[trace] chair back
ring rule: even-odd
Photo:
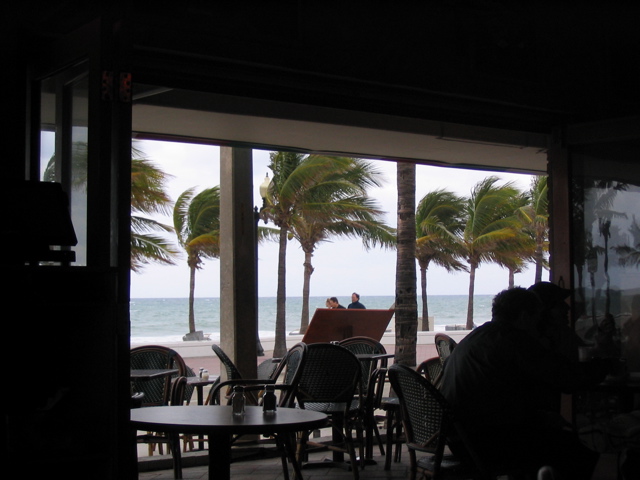
[[[266,359],[259,364],[257,368],[257,379],[267,379],[271,378],[278,367],[279,363],[270,357],[269,359]]]
[[[434,338],[436,348],[440,359],[442,363],[448,358],[457,344],[458,343],[448,335],[443,333],[437,333]]]
[[[296,398],[301,408],[317,409],[315,404],[344,404],[344,411],[348,410],[353,402],[355,393],[361,382],[361,367],[360,362],[352,352],[339,345],[327,343],[317,343],[307,345],[306,358],[300,374]]]
[[[148,345],[150,346],[141,346],[132,348],[130,352],[130,365],[131,369],[176,369],[179,371],[171,376],[167,376],[154,379],[142,380],[132,380],[132,387],[134,391],[143,393],[142,406],[149,406],[168,405],[170,398],[170,390],[172,378],[187,375],[187,368],[185,363],[181,356],[174,350],[164,346]]]
[[[275,362],[271,359],[264,361],[273,364],[272,372],[269,378],[246,379],[238,378],[214,384],[210,391],[207,403],[215,402],[219,402],[220,391],[225,388],[229,393],[233,387],[237,385],[242,385],[247,396],[246,401],[251,405],[257,405],[261,404],[261,397],[260,395],[266,384],[274,384],[275,388],[279,393],[279,400],[278,405],[282,407],[290,407],[294,404],[296,388],[305,360],[307,346],[303,343],[298,343],[291,348],[280,362]],[[227,398],[227,403],[231,399]]]
[[[434,385],[414,370],[404,365],[394,364],[389,368],[388,373],[390,382],[399,399],[405,431],[407,446],[412,449],[433,454],[433,468],[432,477],[436,477],[442,461],[447,435],[452,424],[451,410],[446,400]]]
[[[290,386],[288,393],[283,392],[280,399],[279,405],[285,407],[293,406],[295,400],[295,396],[307,357],[307,344],[300,342],[290,348],[286,355],[278,365],[271,378],[275,383]]]
[[[443,364],[439,357],[433,357],[423,361],[416,369],[417,372],[421,374],[434,385],[438,388],[440,387],[440,383],[443,371]]]
[[[352,352],[355,355],[364,355],[387,354],[386,350],[382,343],[372,338],[363,336],[357,336],[344,339],[337,344]],[[363,395],[367,395],[369,382],[374,371],[378,368],[386,368],[388,363],[388,359],[384,358],[377,361],[371,361],[361,360],[361,365],[362,385]]]
[[[184,405],[186,399],[187,383],[187,378],[184,376],[179,376],[173,380],[170,390],[170,397],[169,404],[173,406],[179,406]]]
[[[219,359],[221,363],[225,370],[227,376],[226,380],[234,380],[243,378],[240,372],[234,363],[222,349],[219,345],[213,344],[212,349]]]

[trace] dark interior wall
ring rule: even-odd
[[[632,85],[640,79],[633,61],[640,48],[639,37],[634,24],[638,7],[533,5],[514,5],[503,2],[447,2],[446,6],[428,3],[365,5],[308,5],[301,3],[230,5],[213,8],[197,7],[191,2],[176,10],[132,11],[136,27],[134,34],[136,45],[144,51],[189,52],[195,61],[213,60],[219,72],[235,84],[225,86],[237,93],[285,98],[290,100],[359,109],[376,109],[448,121],[499,122],[499,115],[487,116],[496,108],[526,111],[533,116],[544,116],[544,122],[574,121],[626,115],[637,110],[639,97]]]
[[[496,1],[410,2],[403,4],[333,4],[301,2],[212,2],[198,1],[172,2],[109,2],[108,6],[85,5],[93,2],[59,1],[23,9],[27,32],[52,38],[109,9],[110,16],[126,18],[140,60],[187,54],[193,66],[212,76],[219,92],[362,110],[374,110],[440,120],[513,127],[513,121],[521,121],[523,128],[548,130],[548,125],[569,121],[584,121],[630,115],[638,111],[640,96],[636,88],[640,75],[635,59],[640,51],[640,32],[636,26],[640,5],[593,2],[565,5],[560,2],[533,2],[529,4]]]

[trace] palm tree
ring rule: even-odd
[[[410,366],[416,366],[417,314],[416,271],[416,225],[415,214],[416,210],[415,199],[415,164],[406,162],[397,162],[397,189],[398,193],[397,222],[397,261],[396,268],[395,317],[396,333],[395,362]]]
[[[518,196],[519,192],[511,182],[501,186],[496,185],[499,180],[499,177],[491,176],[477,183],[474,188],[471,195],[466,201],[464,212],[466,223],[462,234],[461,241],[465,251],[465,258],[469,266],[470,281],[466,328],[468,330],[473,329],[473,318],[475,279],[476,271],[482,262],[498,262],[497,250],[507,241],[514,238],[519,225],[513,210],[514,198]]]
[[[640,227],[634,215],[632,222],[629,228],[629,232],[632,237],[632,245],[620,245],[613,247],[614,251],[619,255],[619,265],[624,267],[629,266],[633,266],[640,267]]]
[[[172,227],[161,223],[145,216],[158,213],[169,214],[173,203],[164,190],[164,184],[170,176],[153,165],[149,159],[143,157],[141,152],[134,148],[132,161],[131,176],[131,271],[140,272],[145,264],[152,262],[168,265],[176,265],[175,259],[179,252],[176,247],[164,237],[149,232],[174,232]]]
[[[348,157],[329,157],[321,155],[304,155],[288,152],[271,152],[269,166],[274,175],[261,214],[264,219],[271,220],[279,229],[279,249],[276,324],[274,356],[282,356],[286,350],[286,250],[289,238],[297,238],[305,252],[305,283],[303,293],[307,303],[307,326],[308,322],[308,302],[310,277],[313,270],[311,256],[317,244],[332,235],[361,235],[365,240],[365,245],[376,244],[382,237],[382,224],[376,219],[381,213],[365,195],[367,186],[380,185],[368,164]]]
[[[306,214],[293,216],[291,224],[291,233],[299,242],[305,255],[304,265],[303,298],[301,317],[300,334],[305,334],[309,324],[309,306],[310,280],[313,272],[312,257],[319,243],[323,242],[334,236],[351,237],[361,237],[366,250],[378,245],[389,247],[395,245],[395,230],[382,222],[381,218],[384,213],[380,210],[375,201],[368,197],[366,191],[368,186],[373,185],[380,186],[379,172],[372,167],[371,163],[352,158],[329,158],[332,164],[331,168],[327,169],[322,166],[324,159],[311,156],[302,163],[300,168],[306,168],[308,164],[317,161],[324,174],[309,190],[308,203],[302,207]]]
[[[153,234],[153,232],[173,232],[172,227],[151,219],[147,216],[159,213],[170,213],[172,202],[164,190],[166,181],[171,177],[153,164],[140,149],[133,147],[131,164],[131,258],[130,269],[135,272],[140,272],[145,265],[153,262],[168,265],[175,265],[175,259],[179,253],[175,246],[161,236]],[[72,146],[72,188],[78,190],[85,190],[87,186],[87,156],[88,146],[87,142],[74,142]],[[43,174],[43,181],[59,181],[56,176],[56,156],[52,155]]]
[[[174,226],[179,245],[187,252],[187,261],[190,271],[189,302],[189,334],[195,333],[194,299],[195,287],[195,276],[196,270],[202,268],[203,260],[219,258],[220,250],[220,187],[216,186],[205,190],[196,195],[195,188],[190,188],[181,194],[175,204],[173,215]]]
[[[514,288],[515,284],[515,274],[520,273],[527,268],[529,263],[534,262],[535,258],[536,243],[534,233],[530,230],[528,220],[521,213],[530,203],[530,197],[529,192],[524,193],[520,192],[512,198],[512,205],[506,211],[512,211],[514,236],[498,243],[495,250],[495,262],[508,270],[508,288]]]
[[[534,238],[535,244],[534,256],[533,260],[535,264],[535,283],[541,282],[543,268],[548,268],[546,257],[549,247],[549,226],[548,222],[549,218],[548,205],[548,177],[544,176],[536,176],[532,178],[530,189],[527,196],[528,203],[518,208],[516,213],[519,217],[523,224],[523,228]]]
[[[427,278],[427,270],[432,262],[444,268],[449,272],[458,271],[468,271],[467,267],[459,260],[465,257],[458,239],[463,226],[461,215],[464,200],[451,192],[444,189],[439,189],[428,193],[420,200],[416,212],[416,255],[420,269],[422,304],[422,330],[429,330],[428,325]]]
[[[307,181],[301,173],[305,170],[301,170],[298,175],[292,175],[303,161],[305,157],[301,154],[290,152],[271,152],[269,167],[274,174],[265,199],[265,204],[260,213],[264,220],[271,220],[279,229],[279,248],[277,282],[276,319],[274,349],[273,357],[282,357],[286,352],[286,250],[292,218],[296,213],[297,204],[302,203],[301,198],[304,194]]]

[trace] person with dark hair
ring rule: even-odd
[[[360,301],[360,296],[358,293],[354,292],[351,297],[352,301],[353,302],[349,304],[347,308],[350,309],[366,309],[366,308]]]
[[[527,289],[534,293],[540,301],[542,306],[541,316],[539,327],[541,338],[551,350],[564,356],[573,362],[579,362],[579,347],[584,343],[570,326],[568,314],[571,306],[565,301],[571,296],[571,290],[563,288],[550,282],[542,281],[532,285]]]
[[[552,466],[565,479],[590,479],[598,459],[598,454],[585,447],[558,411],[549,410],[547,403],[539,400],[547,397],[549,392],[570,392],[605,377],[592,378],[583,370],[583,364],[574,362],[550,349],[540,332],[544,304],[536,294],[523,288],[517,287],[499,293],[494,297],[492,307],[492,320],[475,329],[460,341],[446,361],[441,382],[441,391],[452,406],[455,415],[477,453],[491,465],[511,465],[529,469],[533,475],[542,466]],[[466,449],[454,433],[451,440],[452,452],[464,455]]]
[[[329,308],[333,308],[344,309],[345,307],[340,304],[337,298],[338,297],[330,297],[328,301],[330,306]]]

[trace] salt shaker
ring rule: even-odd
[[[265,385],[265,391],[263,395],[263,413],[267,415],[271,415],[275,414],[276,410],[276,404],[275,387],[272,385]]]
[[[205,368],[202,372],[201,376],[202,380],[207,381],[209,380],[209,371],[206,369]]]
[[[231,399],[233,415],[236,416],[243,416],[245,411],[245,403],[244,388],[241,386],[235,386],[232,395]]]

